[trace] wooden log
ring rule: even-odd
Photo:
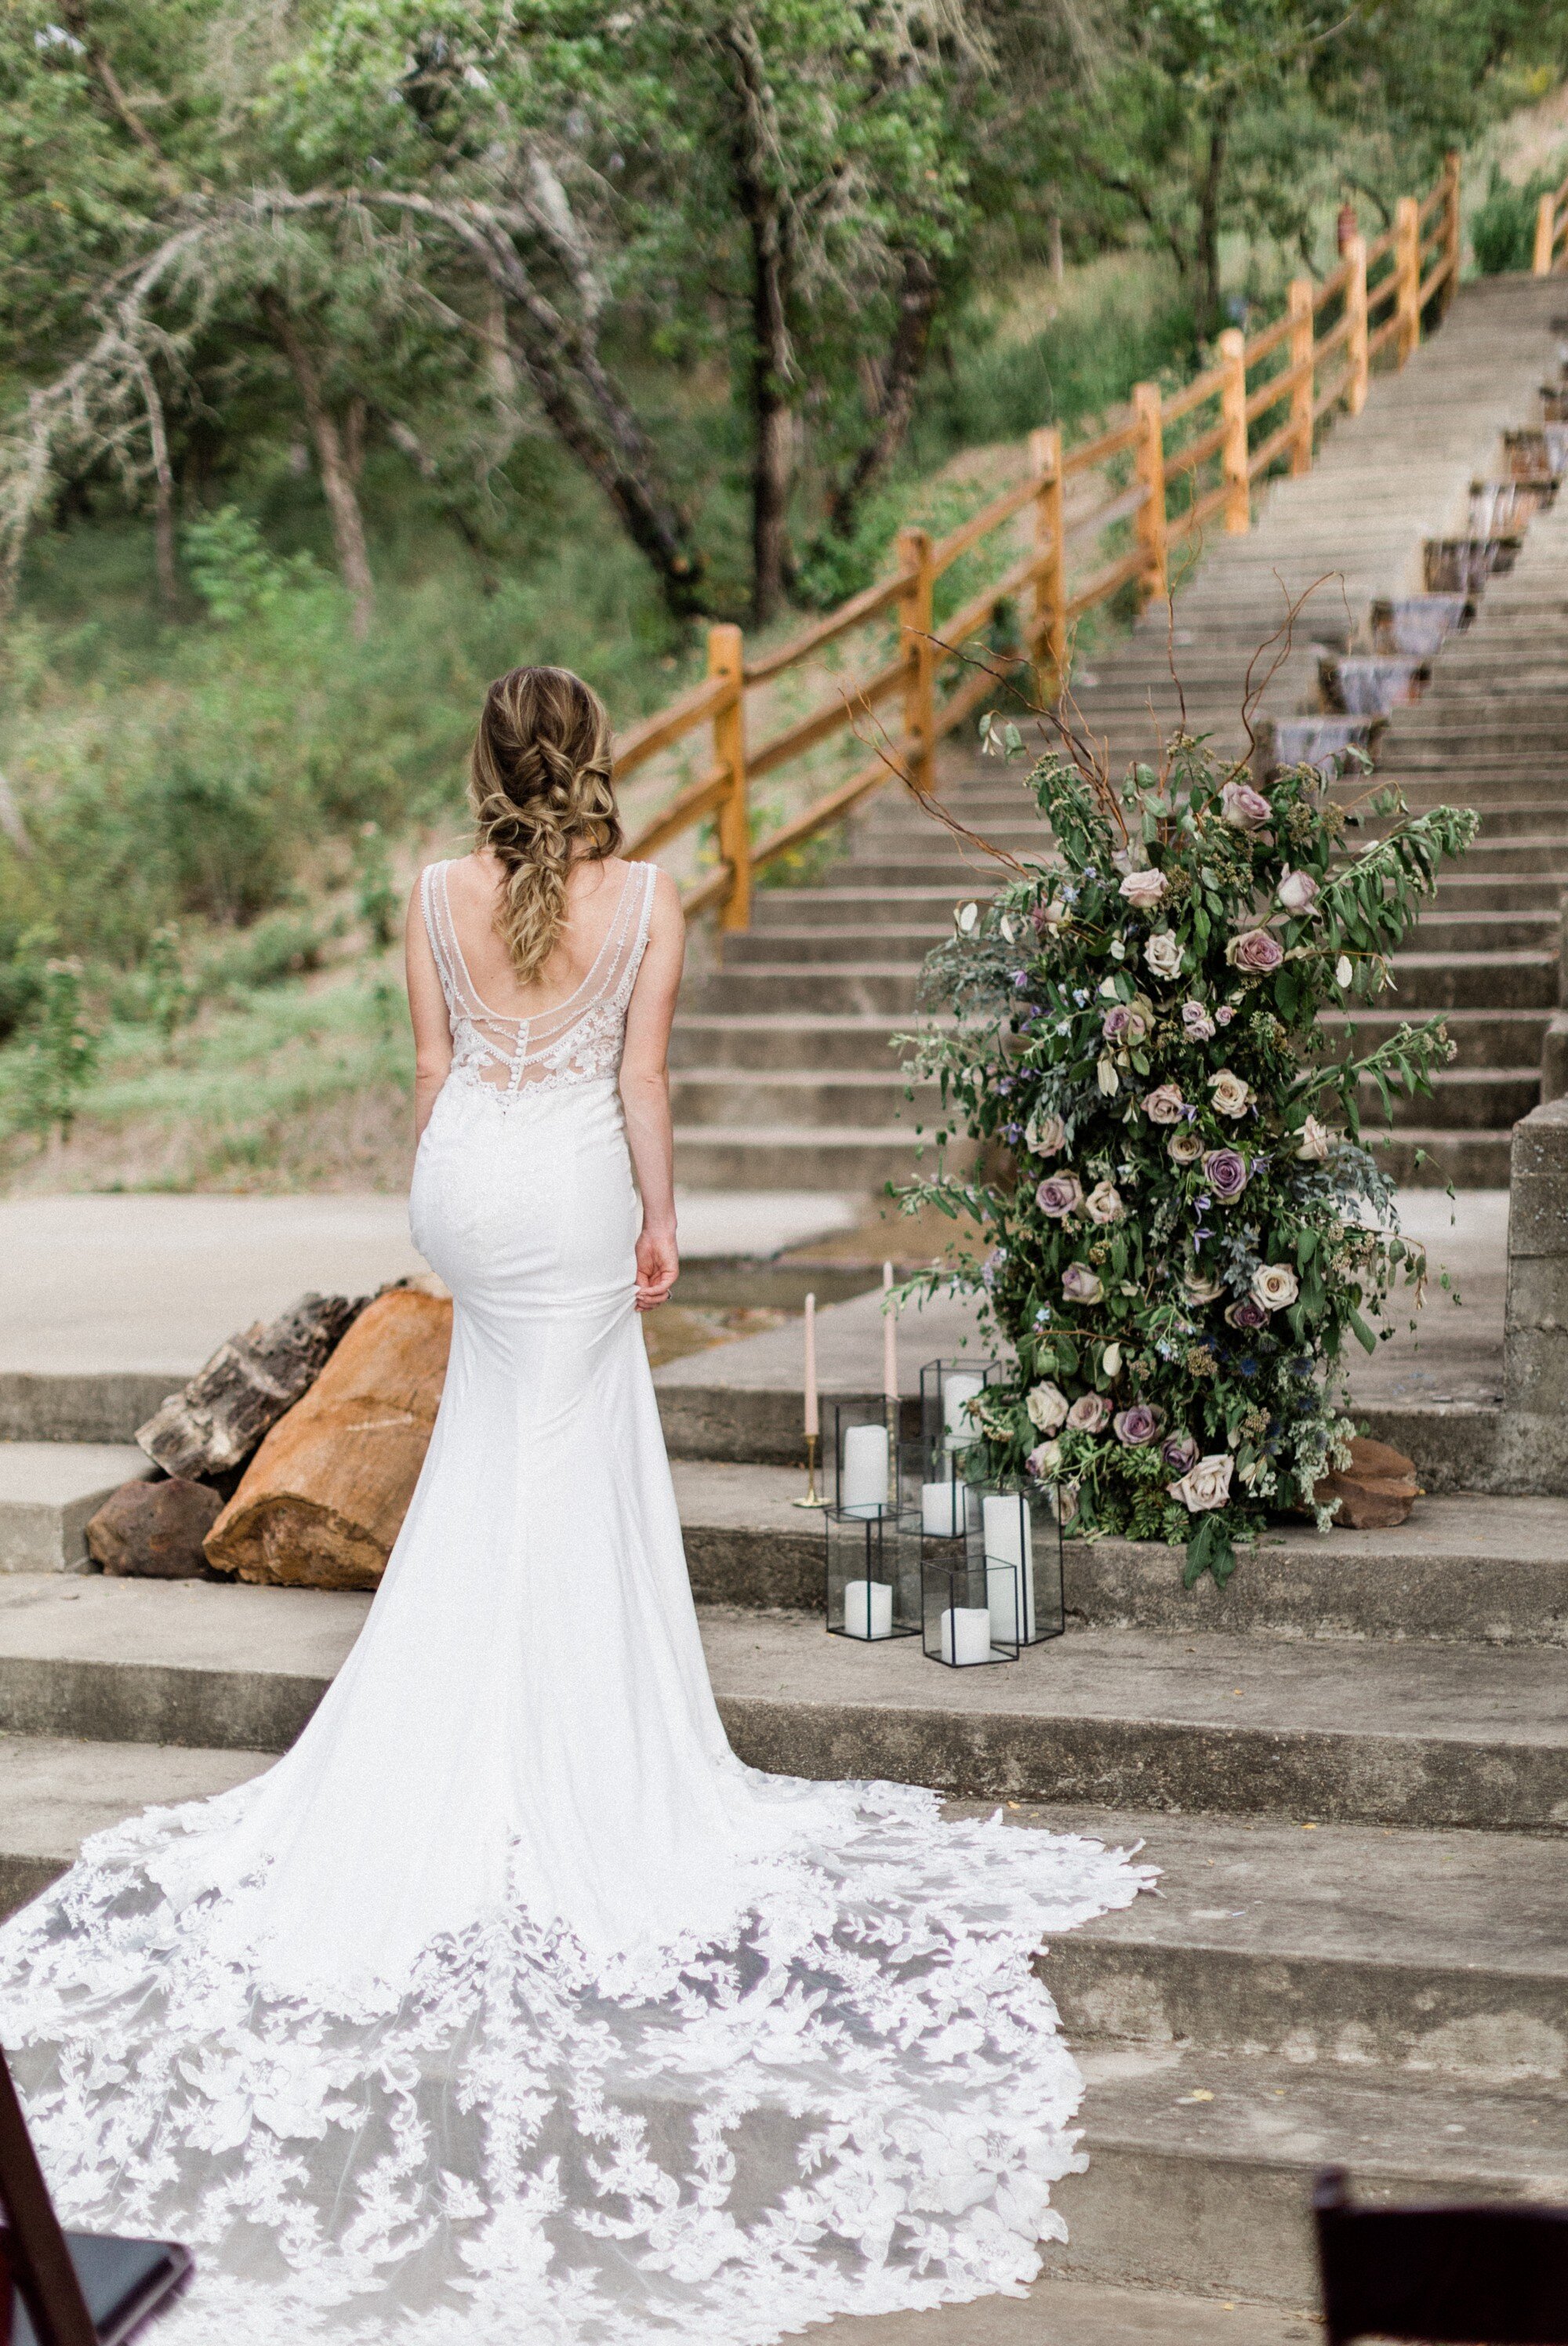
[[[452,1326],[451,1300],[406,1288],[385,1291],[365,1309],[304,1398],[273,1426],[204,1545],[209,1563],[247,1581],[335,1588],[372,1588],[378,1584],[423,1464],[443,1384]]]
[[[89,1556],[107,1576],[173,1579],[200,1577],[208,1568],[202,1543],[222,1508],[221,1495],[209,1484],[178,1477],[158,1481],[132,1481],[114,1492],[87,1524],[85,1535]]]
[[[1314,1488],[1314,1502],[1320,1506],[1339,1501],[1335,1527],[1357,1529],[1389,1528],[1404,1523],[1420,1492],[1413,1462],[1390,1445],[1363,1437],[1355,1437],[1350,1443],[1350,1464],[1322,1478]]]
[[[277,1321],[254,1325],[224,1343],[181,1392],[170,1396],[136,1435],[138,1444],[170,1476],[204,1480],[231,1473],[245,1464],[270,1427],[308,1391],[344,1334],[364,1309],[367,1300],[308,1293]]]

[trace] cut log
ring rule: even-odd
[[[1413,1461],[1391,1446],[1365,1437],[1352,1438],[1350,1464],[1321,1479],[1314,1488],[1314,1503],[1320,1507],[1340,1501],[1335,1519],[1336,1527],[1358,1529],[1390,1528],[1404,1523],[1420,1492]]]
[[[364,1309],[367,1300],[309,1293],[273,1323],[257,1323],[223,1344],[181,1392],[169,1397],[136,1435],[138,1444],[170,1476],[206,1480],[235,1471],[249,1458],[268,1431],[309,1389],[345,1333]]]
[[[384,1292],[366,1308],[304,1398],[273,1426],[204,1545],[210,1564],[246,1581],[337,1588],[373,1588],[380,1579],[423,1462],[444,1379],[452,1327],[451,1301],[403,1288]]]
[[[220,1495],[207,1484],[181,1478],[129,1482],[112,1494],[87,1524],[85,1535],[90,1558],[108,1576],[176,1579],[201,1576],[208,1569],[202,1544],[222,1506]]]

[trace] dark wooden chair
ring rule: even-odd
[[[191,2271],[189,2251],[173,2244],[64,2231],[56,2218],[4,2055],[0,2052],[0,2200],[7,2223],[0,2237],[0,2346],[119,2346],[168,2305]]]
[[[1481,2204],[1379,2208],[1354,2206],[1344,2170],[1329,2169],[1320,2175],[1313,2193],[1327,2346],[1344,2346],[1361,2338],[1426,2341],[1426,2346],[1568,2346],[1568,2208]]]

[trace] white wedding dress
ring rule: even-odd
[[[1135,1895],[1144,1873],[1094,1842],[982,1821],[943,1824],[933,1794],[893,1784],[822,1784],[764,1776],[731,1755],[708,1686],[633,1287],[637,1209],[616,1081],[626,1014],[647,936],[654,870],[633,865],[598,964],[570,1003],[526,1025],[488,1013],[467,976],[439,866],[425,875],[424,907],[452,1020],[455,1059],[419,1150],[411,1205],[414,1239],[456,1299],[451,1366],[424,1472],[360,1641],[294,1749],[241,1789],[97,1834],[74,1870],[0,1931],[0,2023],[62,2212],[72,2226],[178,2238],[196,2249],[198,2281],[158,2335],[174,2346],[756,2346],[840,2311],[878,2312],[1016,2289],[1035,2271],[1052,2181],[1074,2167],[1079,2077],[1032,1964],[1043,1939]]]

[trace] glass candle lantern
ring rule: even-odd
[[[853,1515],[830,1509],[824,1516],[826,1560],[826,1624],[829,1633],[869,1642],[919,1635],[921,1628],[921,1539],[918,1519],[891,1510],[874,1516]]]
[[[978,1538],[972,1536],[944,1543],[922,1537],[921,1586],[922,1645],[926,1658],[947,1668],[986,1666],[1017,1660],[1020,1648],[1017,1640],[997,1636],[997,1621],[1010,1622],[1018,1609],[1015,1571],[1011,1567],[988,1566]]]
[[[966,1404],[979,1395],[998,1372],[997,1363],[983,1360],[946,1359],[928,1362],[921,1371],[921,1435],[933,1454],[940,1451],[961,1452],[978,1437],[978,1428]]]
[[[835,1402],[831,1492],[833,1508],[842,1515],[870,1520],[883,1513],[897,1512],[899,1501],[898,1446],[887,1403],[881,1400],[859,1399]]]
[[[1027,1647],[1061,1636],[1064,1627],[1064,1519],[1069,1495],[1052,1485],[1030,1482],[986,1483],[974,1486],[979,1517],[978,1539],[972,1533],[971,1552],[978,1552],[985,1577],[993,1636],[999,1643]]]

